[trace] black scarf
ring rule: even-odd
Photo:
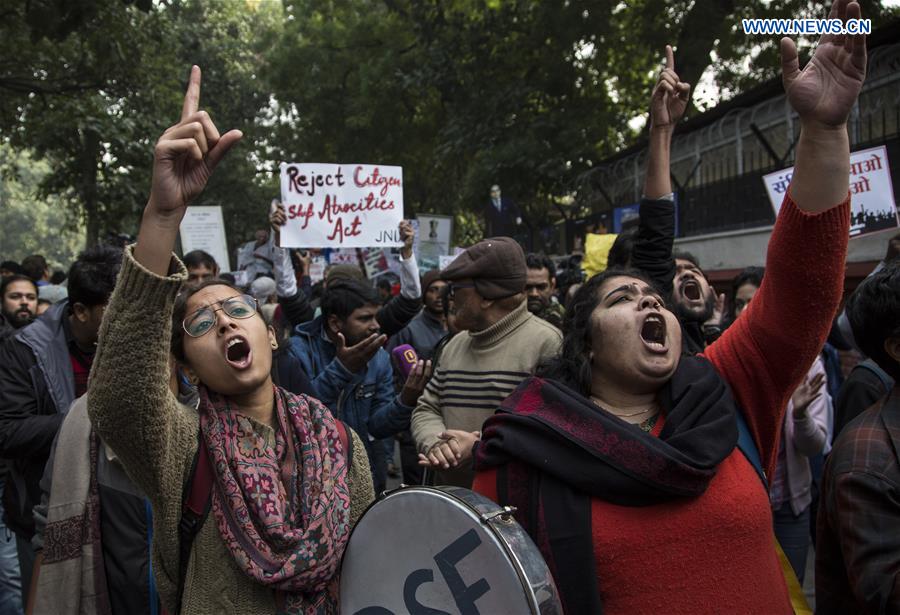
[[[701,357],[683,357],[673,377],[658,394],[665,424],[658,438],[598,408],[592,401],[560,383],[533,377],[523,382],[484,425],[482,439],[475,452],[475,469],[497,467],[499,504],[517,506],[516,517],[537,544],[553,574],[566,613],[602,613],[602,605],[594,558],[591,528],[591,498],[595,497],[621,506],[647,506],[682,497],[695,497],[703,494],[721,462],[733,452],[737,440],[736,405],[729,388],[708,361]]]

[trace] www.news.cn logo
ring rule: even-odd
[[[819,36],[827,34],[834,35],[855,35],[871,33],[871,19],[849,19],[845,22],[840,19],[767,19],[751,18],[742,20],[742,26],[745,34],[760,35],[812,35]]]

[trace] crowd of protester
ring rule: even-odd
[[[0,493],[0,613],[337,613],[339,565],[350,531],[370,503],[384,491],[398,449],[404,483],[465,486],[517,510],[516,518],[534,540],[551,569],[566,613],[794,613],[813,546],[818,613],[900,613],[900,398],[892,391],[900,374],[900,234],[888,242],[885,258],[848,298],[842,295],[849,226],[847,119],[866,73],[864,39],[828,35],[801,72],[793,42],[781,43],[787,99],[801,120],[795,172],[769,243],[765,268],[748,267],[719,295],[695,257],[674,250],[675,213],[669,171],[670,138],[687,105],[690,88],[676,74],[671,47],[651,96],[648,162],[637,230],[617,237],[606,256],[606,270],[587,276],[570,255],[556,262],[500,235],[472,244],[443,269],[419,273],[412,224],[400,223],[399,285],[367,279],[360,265],[332,265],[314,285],[308,252],[279,247],[284,207],[271,207],[269,227],[238,250],[238,272],[227,273],[202,250],[173,257],[178,221],[240,135],[235,129],[222,135],[199,105],[200,70],[193,67],[181,119],[156,142],[151,192],[136,243],[123,248],[104,245],[84,251],[65,273],[53,272],[40,254],[0,264]],[[859,5],[837,0],[832,17],[859,17]],[[504,211],[498,187],[492,201]]]

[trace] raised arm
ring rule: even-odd
[[[272,230],[269,240],[272,244],[273,262],[277,296],[285,317],[292,327],[296,326],[313,319],[314,311],[310,305],[307,293],[297,285],[294,269],[289,249],[280,247],[280,230],[287,220],[283,204],[278,203],[275,209],[270,214],[269,219]]]
[[[199,66],[193,66],[179,123],[166,130],[155,145],[153,173],[150,197],[142,219],[134,252],[135,261],[152,273],[162,277],[169,273],[177,234],[188,203],[200,195],[217,165],[230,149],[243,136],[239,130],[232,130],[221,136],[206,111],[199,110],[201,74]]]
[[[221,137],[207,114],[197,110],[201,71],[195,66],[192,71],[180,122],[165,132],[156,144],[151,194],[143,216],[136,246],[126,250],[123,266],[102,322],[97,352],[92,365],[88,410],[93,426],[104,441],[119,457],[130,475],[152,500],[155,508],[166,494],[180,494],[180,483],[196,445],[198,421],[191,411],[178,403],[169,387],[169,349],[174,301],[187,272],[172,253],[178,228],[188,203],[202,191],[213,169],[225,153],[241,136],[235,130]]]
[[[422,307],[422,292],[417,263],[413,248],[415,233],[409,221],[403,220],[399,226],[400,235],[404,242],[400,257],[400,294],[394,297],[378,311],[377,317],[382,333],[390,337],[402,330],[419,312]]]
[[[724,335],[707,349],[706,354],[728,380],[756,438],[766,467],[773,468],[782,418],[787,401],[825,341],[842,294],[844,266],[849,234],[849,143],[845,124],[865,77],[865,38],[824,36],[809,63],[799,72],[796,48],[788,38],[782,41],[783,79],[790,104],[800,117],[801,129],[794,176],[770,239],[766,264],[766,276],[751,305]],[[832,8],[831,18],[859,18],[859,4],[838,0]]]
[[[676,264],[672,255],[675,227],[675,213],[671,194],[670,167],[670,145],[675,126],[684,113],[689,97],[690,85],[681,81],[675,71],[673,49],[666,45],[666,67],[660,75],[651,97],[648,162],[640,208],[640,220],[632,254],[632,266],[642,271],[667,295],[671,293]]]

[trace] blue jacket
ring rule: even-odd
[[[346,369],[336,357],[336,349],[323,330],[323,318],[319,317],[310,322],[299,325],[295,328],[289,350],[301,363],[312,384],[319,400],[329,407],[334,415],[355,430],[363,441],[370,455],[373,440],[390,437],[401,431],[409,429],[411,413],[415,407],[404,405],[394,393],[392,369],[389,354],[381,348],[369,362],[365,370],[355,374]]]

